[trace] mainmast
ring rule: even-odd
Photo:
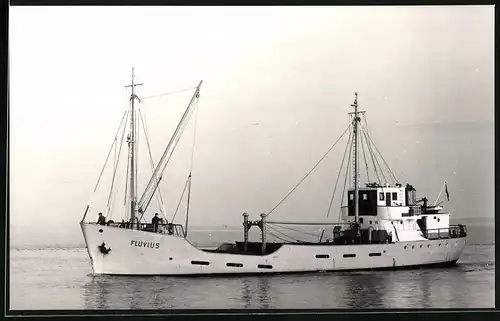
[[[354,202],[355,222],[359,224],[359,160],[358,162],[359,154],[358,142],[359,134],[359,121],[362,119],[358,116],[365,111],[358,111],[358,102],[357,100],[358,94],[356,91],[355,95],[355,99],[352,105],[350,106],[354,107],[354,113],[348,113],[350,114],[354,114],[353,125],[353,130],[354,160]]]
[[[130,203],[131,227],[133,230],[136,219],[136,215],[137,193],[135,189],[136,185],[136,179],[135,175],[136,171],[135,143],[135,116],[134,101],[139,98],[135,94],[135,86],[141,86],[142,83],[138,84],[134,84],[134,68],[132,68],[132,81],[131,85],[125,86],[126,88],[131,87],[131,94],[130,98],[131,104],[131,115],[130,132],[128,137],[128,141],[130,156],[130,195],[129,193]],[[139,229],[139,225],[137,223],[136,228]]]

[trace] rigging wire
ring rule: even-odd
[[[135,127],[134,132],[135,130],[134,137],[135,160],[135,189],[136,197],[135,202],[137,202],[138,183],[138,179],[139,149],[139,141],[140,143],[139,136],[139,132],[140,134],[139,127],[139,121],[135,121]],[[138,119],[138,114],[140,110],[140,107],[136,109],[134,117]]]
[[[364,130],[362,128],[361,133],[365,138],[365,140],[369,155],[373,165],[375,174],[377,177],[377,181],[378,179],[379,186],[382,186],[382,182],[380,178],[380,176],[378,172],[376,162],[378,165],[378,162],[371,147],[370,141],[368,139]],[[383,175],[383,173],[381,170],[381,175],[385,178]]]
[[[267,224],[266,223],[266,227],[284,236],[284,237],[289,239],[290,240],[285,240],[275,235],[274,236],[286,242],[301,242],[301,241],[294,238],[290,236],[285,233],[280,231],[276,228]],[[271,234],[272,233],[268,231],[268,233],[269,233]]]
[[[113,194],[114,189],[114,185],[119,162],[125,134],[125,130],[126,126],[124,126],[123,129],[120,145],[118,152],[118,157],[114,163],[114,169],[112,179],[111,186],[108,199],[106,211],[107,212],[105,216],[106,216],[107,219],[109,213]]]
[[[193,142],[191,156],[190,173],[192,172],[194,160],[194,154],[196,138],[197,129],[199,102],[199,100],[198,99],[195,103],[193,110],[193,113],[195,113],[194,125]]]
[[[271,214],[274,210],[282,204],[298,187],[315,169],[324,159],[347,132],[350,129],[351,125],[350,123],[347,128],[342,134],[328,150],[313,167],[299,182],[295,187],[291,189],[289,193],[276,205],[271,209],[267,215]]]
[[[146,125],[145,116],[140,110],[139,112],[139,116],[143,129],[147,147],[150,159],[150,163],[153,176],[154,174],[154,168],[155,168],[151,150],[148,133]],[[164,204],[164,203],[161,191],[161,189],[158,189],[157,199],[159,208],[160,208],[160,211],[165,219],[166,221],[167,219],[165,211]],[[155,180],[157,181],[157,179],[155,176]]]
[[[150,196],[149,188],[153,185],[154,178],[159,177],[158,181],[162,180],[161,179],[161,175],[157,175],[160,169],[162,163],[167,156],[171,146],[183,124],[189,112],[193,102],[194,96],[193,98],[184,112],[169,142],[160,159],[156,168],[155,169],[154,174],[148,183],[143,194],[140,199],[139,204],[140,209],[145,202]]]
[[[192,173],[194,161],[194,154],[196,138],[197,125],[199,100],[196,100],[195,105],[193,109],[193,113],[195,113],[194,129],[193,134],[193,143],[192,147],[190,164],[189,179],[188,191],[187,200],[186,212],[185,229],[184,237],[187,237],[188,227],[189,214],[191,195],[191,191]]]
[[[333,200],[337,189],[337,185],[343,168],[345,159],[351,138],[352,132],[350,132],[349,137],[347,141],[346,146],[344,153],[339,171],[337,177],[332,195],[330,201],[327,214],[326,217],[328,218],[330,214],[332,205],[333,204]],[[348,165],[350,163],[347,163],[347,167]]]
[[[125,179],[125,188],[124,201],[123,205],[125,208],[125,217],[128,223],[129,219],[129,210],[130,210],[129,206],[127,206],[128,191],[129,185],[129,181],[128,179],[130,170],[131,158],[131,153],[129,152],[127,156],[127,169]]]
[[[109,196],[107,205],[106,214],[106,218],[108,217],[109,201],[110,203],[111,196],[111,192],[113,189],[114,182],[114,178],[116,171],[117,165],[116,167],[117,159],[116,151],[117,147],[117,145],[116,143],[114,147],[113,164],[113,178]],[[123,144],[123,140],[120,144],[120,145]],[[109,212],[111,212],[110,210]]]
[[[85,211],[82,221],[83,222],[86,216],[91,204],[95,193],[102,177],[103,173],[108,161],[112,151],[121,128],[124,121],[124,120],[129,117],[125,117],[128,115],[128,111],[129,110],[125,111],[114,138],[111,146],[103,166],[100,173],[96,184],[92,192],[92,194],[88,204]]]
[[[266,223],[270,225],[275,225],[281,228],[286,229],[297,232],[308,235],[316,237],[320,236],[317,234],[312,233],[303,231],[304,230],[295,229],[290,227],[286,227],[281,225],[277,223]]]
[[[280,240],[286,243],[288,243],[291,241],[289,240],[287,240],[278,236],[270,231],[267,231],[266,233],[274,237],[275,238]],[[291,240],[293,241],[294,241],[296,240]]]
[[[171,222],[173,223],[179,208],[182,200],[184,196],[186,189],[191,178],[191,176],[188,176],[188,177],[185,184],[180,198],[175,211]]]
[[[170,92],[163,93],[155,95],[147,96],[140,99],[143,100],[144,100],[152,98],[164,96],[187,91],[197,88],[198,87],[190,87],[192,88],[181,89],[183,90],[178,90]]]
[[[344,186],[341,199],[338,217],[336,221],[340,221],[340,218],[342,210],[342,205],[344,200],[347,183],[347,179],[350,175],[349,174],[349,170],[350,166],[347,166],[346,174],[345,177],[344,182]],[[348,160],[347,164],[349,164],[351,160],[352,153],[353,147],[353,140],[350,140],[350,144]]]
[[[370,141],[368,135],[368,134],[362,126],[361,129],[361,130],[364,134],[367,140],[370,151],[371,149],[372,156],[375,160],[380,171],[380,174],[384,180],[384,182],[388,182],[387,178],[384,173],[384,169],[380,165],[377,155],[373,149],[374,146],[373,145]],[[380,182],[379,184],[382,186],[382,185]]]
[[[198,86],[196,91],[193,96],[185,111],[172,136],[155,170],[155,177],[160,170],[160,173],[158,183],[153,184],[154,178],[152,177],[147,185],[143,194],[139,202],[139,207],[140,211],[145,211],[160,182],[162,178],[163,173],[169,161],[172,156],[185,128],[185,121],[190,115],[192,111],[192,107],[195,99],[199,98],[199,91],[200,87]],[[163,163],[168,154],[170,150],[170,155],[164,165]],[[170,148],[175,140],[175,144],[171,150]]]
[[[362,148],[364,162],[367,176],[367,181],[370,182],[369,171],[369,170],[366,158],[365,149],[363,142],[363,135],[360,136],[361,150]]]
[[[366,134],[380,156],[383,162],[384,163],[395,182],[398,183],[398,181],[394,174],[390,168],[388,164],[385,160],[381,153],[378,149],[376,145],[369,134],[368,129],[363,127],[362,123],[361,125],[360,123],[362,130],[365,130]],[[366,120],[365,118],[365,122],[366,124]]]
[[[191,185],[191,181],[192,181],[191,177],[191,173],[190,172],[189,177],[188,189],[187,198],[186,212],[185,229],[184,236],[186,239],[187,235],[188,229],[189,211],[190,205]]]
[[[384,163],[395,182],[396,183],[398,183],[398,181],[388,164],[385,160],[381,153],[377,147],[374,140],[371,137],[368,127],[367,121],[367,117],[365,115],[364,120],[364,124],[365,122],[364,128],[362,123],[360,124],[362,128],[365,132],[367,137],[382,159],[382,160]],[[382,171],[382,167],[380,167],[381,172]]]
[[[149,205],[150,202],[158,187],[164,171],[165,171],[167,165],[174,154],[174,152],[179,142],[183,132],[184,132],[185,127],[184,126],[180,132],[180,134],[176,139],[176,141],[168,158],[164,165],[162,171],[161,169],[161,174],[159,179],[152,190],[149,193],[145,207],[141,210],[145,211]]]

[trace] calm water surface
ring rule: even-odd
[[[53,245],[44,245],[40,247],[31,244],[27,246],[11,245],[10,276],[10,299],[11,309],[175,309],[216,308],[224,309],[259,308],[431,308],[481,308],[494,307],[494,245],[467,245],[457,267],[448,268],[396,271],[319,273],[302,275],[253,276],[241,277],[126,277],[92,276],[89,260],[84,246],[77,244],[61,246]]]

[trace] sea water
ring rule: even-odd
[[[369,308],[485,308],[494,307],[494,245],[492,241],[492,229],[469,227],[470,239],[456,267],[392,271],[338,272],[257,276],[203,277],[155,277],[93,276],[83,238],[77,229],[72,230],[70,238],[66,232],[54,230],[50,237],[11,230],[10,269],[10,309],[16,310],[103,309],[249,309],[338,308],[360,309]],[[192,242],[209,246],[232,239],[241,239],[241,231],[198,231],[192,230],[189,235]]]

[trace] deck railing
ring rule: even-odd
[[[458,224],[460,225],[451,225],[447,228],[433,229],[427,229],[422,232],[424,232],[424,236],[429,239],[439,239],[458,238],[465,237],[467,234],[466,225],[462,225]]]
[[[179,224],[167,223],[158,224],[158,228],[157,233],[166,234],[172,235],[180,237],[184,237],[185,233],[184,230],[183,225]],[[108,223],[105,224],[108,226],[119,228],[133,229],[137,229],[137,224],[139,224],[139,229],[143,231],[155,233],[153,223],[139,223],[117,222]],[[96,223],[89,223],[92,224],[98,224]]]

